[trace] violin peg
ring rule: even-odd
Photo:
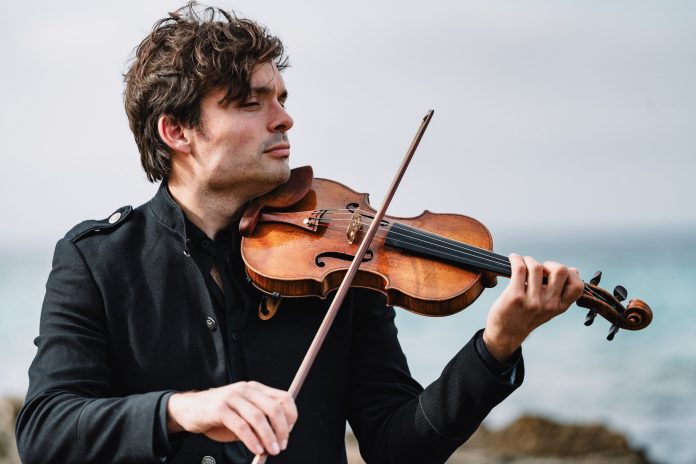
[[[625,300],[627,296],[627,291],[624,286],[618,285],[613,289],[613,294],[616,298],[620,302]]]
[[[619,330],[619,327],[615,325],[612,324],[608,335],[607,338],[608,341],[612,341]]]
[[[586,318],[584,324],[586,326],[591,326],[594,321],[597,315],[597,311],[591,310],[587,313]]]
[[[599,284],[602,276],[602,271],[596,271],[592,278],[590,280],[590,284],[595,285],[595,286]]]

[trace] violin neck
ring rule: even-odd
[[[487,271],[503,277],[511,277],[510,261],[507,257],[493,252],[457,241],[426,231],[400,223],[393,223],[385,239],[385,245],[414,253],[419,255],[470,268],[476,271]]]

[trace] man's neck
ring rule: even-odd
[[[220,193],[207,190],[199,190],[177,182],[170,182],[167,187],[173,199],[180,207],[188,219],[204,232],[210,239],[215,239],[217,233],[227,227],[235,217],[240,215],[245,205],[249,199],[232,193]]]

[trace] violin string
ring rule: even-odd
[[[386,239],[387,234],[391,233],[393,235],[423,242],[430,245],[434,245],[447,251],[459,252],[465,256],[491,262],[502,266],[498,269],[501,273],[510,275],[511,269],[509,259],[495,253],[469,245],[463,244],[455,244],[444,240],[434,235],[423,233],[417,230],[411,231],[413,235],[401,233],[393,229],[386,231],[384,226],[379,226],[379,231],[384,233],[375,235],[381,239]],[[350,219],[327,219],[322,216],[319,221],[320,224],[325,224],[330,227],[328,223],[338,221],[349,222],[355,212],[347,209],[344,210],[337,209],[333,210],[323,210],[324,215],[328,214],[332,215],[336,214],[351,215]],[[583,282],[584,292],[612,306],[612,303],[608,301],[600,294],[594,291],[587,283]],[[412,245],[427,251],[433,251],[429,247],[412,243]],[[369,226],[371,222],[366,222],[360,221],[360,225]],[[444,253],[452,258],[460,256],[450,253]],[[437,241],[445,243],[445,246],[434,242]],[[370,216],[361,214],[361,218]],[[425,238],[418,238],[413,236],[418,235]],[[345,212],[334,213],[337,211],[347,211]],[[362,213],[359,209],[358,213]]]
[[[498,270],[502,273],[510,272],[509,260],[505,257],[483,249],[466,244],[454,243],[443,237],[441,238],[431,234],[427,234],[417,230],[409,230],[412,234],[405,234],[395,230],[392,227],[391,231],[386,231],[384,227],[380,226],[378,230],[384,234],[379,234],[380,238],[385,238],[388,233],[394,236],[415,240],[434,245],[446,251],[459,252],[466,256],[486,261],[493,265],[499,265]],[[330,219],[330,221],[350,221],[350,219]],[[369,226],[370,222],[360,222],[364,226]],[[420,247],[425,250],[430,251],[428,247]],[[449,253],[450,256],[457,256]],[[344,213],[348,215],[353,213]],[[419,238],[415,236],[424,237]]]
[[[441,239],[436,236],[425,234],[418,231],[410,231],[416,235],[420,235],[426,239],[420,239],[416,238],[411,235],[404,234],[396,231],[392,228],[390,232],[392,235],[399,236],[420,241],[431,244],[435,241],[446,243],[446,245],[434,244],[443,249],[458,251],[470,256],[483,259],[489,261],[497,262],[503,266],[500,270],[503,272],[510,272],[511,270],[508,259],[502,256],[483,249],[476,249],[476,247],[467,246],[466,248],[459,249],[453,248],[451,242],[446,241]],[[604,300],[604,299],[590,288],[587,284],[583,282],[585,290],[592,295]],[[348,210],[332,210],[327,212],[331,214],[336,214],[332,211],[348,211],[345,213],[337,213],[341,214],[353,216],[355,212]],[[351,219],[323,219],[322,222],[335,221],[348,221]],[[431,251],[427,247],[414,245],[427,251]],[[362,225],[369,225],[369,222],[361,222]],[[364,214],[360,217],[370,217]],[[386,236],[381,234],[380,239]],[[384,229],[381,225],[379,229]]]
[[[414,235],[408,235],[392,230],[389,232],[385,230],[384,226],[380,226],[378,230],[388,233],[407,238],[414,238],[413,236],[418,235],[426,238],[421,240],[429,243],[435,241],[445,243],[441,247],[448,250],[455,250],[479,256],[485,260],[493,263],[497,263],[503,266],[509,266],[509,260],[505,257],[496,253],[466,244],[453,243],[444,238],[441,238],[435,235],[423,233],[417,229],[410,231]],[[330,221],[350,221],[350,219],[330,219]],[[371,222],[360,222],[364,226],[369,226]],[[349,212],[347,213],[338,213],[340,214],[353,215]],[[381,237],[386,236],[380,234]]]
[[[488,261],[496,261],[503,266],[499,270],[503,273],[511,273],[511,268],[508,259],[484,249],[476,249],[476,247],[457,249],[452,247],[450,242],[447,242],[435,236],[422,233],[418,231],[410,231],[425,238],[420,239],[397,231],[392,228],[390,232],[392,235],[399,236],[424,242],[428,244],[434,244],[440,248],[450,251],[450,250],[457,251],[463,254]],[[589,287],[587,283],[583,282],[584,290],[589,294],[606,302],[604,298]],[[350,221],[350,219],[325,219],[321,222],[346,221]],[[412,244],[426,251],[433,251],[429,248],[424,246]],[[353,215],[353,211],[344,213],[337,214]],[[441,245],[433,242],[439,241],[447,244]],[[369,225],[369,222],[361,222],[362,225]],[[386,238],[386,234],[381,234],[380,238]],[[455,256],[450,253],[446,253],[450,256]],[[380,226],[380,230],[383,230],[383,226]]]
[[[611,305],[611,303],[607,301],[599,294],[594,291],[588,284],[583,281],[584,291],[590,295],[595,297]],[[425,246],[411,243],[411,246],[421,249],[425,251],[432,251],[432,248]],[[511,265],[507,265],[502,268],[507,276],[511,276]],[[392,228],[392,233],[410,238],[412,237],[398,232],[393,232]],[[471,254],[465,251],[460,251],[462,254],[471,256]],[[444,253],[450,257],[457,256],[450,253]],[[441,245],[435,245],[441,248],[447,248]],[[426,240],[422,239],[415,239],[421,241],[428,242]]]
[[[388,233],[393,235],[424,242],[427,244],[432,244],[431,237],[425,234],[420,234],[428,239],[415,238],[411,235],[405,234],[392,229]],[[594,291],[587,283],[583,282],[584,293],[594,297],[613,307],[612,302],[608,301],[600,294]],[[437,247],[452,250],[464,255],[483,260],[492,261],[484,255],[483,258],[466,250],[458,250],[448,246],[435,244]],[[508,260],[502,267],[497,269],[501,274],[511,276],[511,268]],[[331,228],[335,230],[341,230],[337,227],[332,227],[327,223],[337,221],[350,221],[347,219],[335,219],[333,220],[324,220],[323,223],[327,228]],[[433,251],[431,247],[411,243],[412,246],[419,248],[425,251]],[[380,239],[385,239],[387,234],[386,230],[383,234],[375,235]],[[451,257],[461,257],[450,253],[443,253]],[[366,223],[361,224],[366,225]],[[487,250],[482,251],[487,252]]]
[[[422,233],[416,229],[411,231],[414,235],[420,235],[426,239],[415,239],[428,243],[433,243],[433,241],[439,241],[447,245],[437,245],[448,250],[453,249],[468,254],[472,252],[486,260],[495,262],[496,261],[503,266],[503,271],[507,272],[511,271],[510,263],[508,258],[486,250],[464,244],[466,247],[453,248],[451,242],[440,239],[437,235]],[[392,229],[379,237],[385,238],[387,233],[408,238],[414,238],[413,235],[409,235],[398,232]],[[587,283],[583,282],[585,289],[592,295],[606,302],[602,296],[593,291]],[[337,213],[341,214],[353,216],[354,212],[346,209],[344,210],[330,210],[332,215],[334,211],[348,211],[345,213]],[[362,210],[356,210],[361,213],[361,217],[371,217]],[[369,226],[371,222],[361,222],[361,225]],[[334,219],[340,221],[348,221],[351,219]],[[380,226],[379,230],[384,231],[384,227]],[[425,250],[429,249],[421,246]]]

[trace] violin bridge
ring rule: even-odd
[[[362,224],[361,217],[360,213],[356,211],[352,216],[349,223],[346,233],[348,240],[349,244],[353,244],[358,233],[362,228]]]

